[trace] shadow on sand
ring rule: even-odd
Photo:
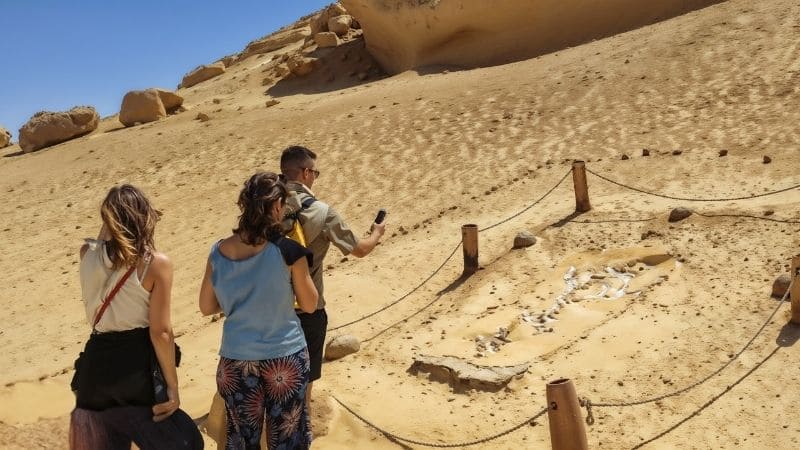
[[[336,47],[324,48],[318,48],[306,56],[317,58],[316,66],[313,72],[303,77],[299,77],[292,75],[280,80],[274,85],[267,89],[266,94],[276,98],[298,94],[315,94],[336,91],[368,83],[387,76],[377,63],[367,51],[363,39],[356,39]]]

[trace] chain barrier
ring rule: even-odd
[[[723,365],[709,375],[694,383],[686,387],[674,392],[646,399],[629,402],[612,402],[594,403],[587,399],[583,399],[588,403],[587,413],[590,406],[599,407],[620,407],[635,406],[650,403],[672,397],[680,395],[704,383],[720,373],[741,356],[744,352],[755,340],[772,320],[786,300],[794,283],[792,279],[786,292],[777,306],[751,339],[746,343],[740,351],[735,354]]]
[[[416,445],[429,447],[444,448],[465,447],[485,443],[509,434],[519,429],[528,424],[535,425],[535,420],[544,415],[547,411],[546,407],[541,410],[531,417],[517,425],[513,427],[490,436],[472,441],[457,443],[446,444],[425,442],[402,437],[381,428],[359,414],[336,397],[332,395],[332,398],[351,414],[362,422],[390,439]]]
[[[413,289],[396,300],[373,312],[367,315],[338,326],[328,329],[328,331],[335,331],[365,320],[378,314],[386,310],[409,297],[423,286],[442,270],[447,263],[451,260],[461,245],[460,241],[442,264],[429,276]],[[537,200],[520,211],[499,222],[478,230],[480,232],[486,231],[508,222],[529,210],[542,201],[561,185],[571,172],[571,168],[556,184]],[[376,335],[364,341],[366,342],[373,339],[395,325],[412,317],[428,307],[433,303],[433,301],[420,310],[402,320],[383,330]],[[441,297],[439,294],[434,301]]]
[[[725,198],[687,198],[679,197],[656,193],[621,183],[604,176],[587,168],[585,170],[603,180],[621,187],[638,192],[663,198],[675,200],[702,202],[720,202],[727,201],[746,200],[773,195],[800,188],[800,184],[789,187],[779,190],[760,194],[756,194],[748,196]]]

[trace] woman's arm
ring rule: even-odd
[[[301,310],[307,313],[312,313],[316,310],[318,298],[318,293],[309,272],[309,268],[307,258],[301,256],[291,267],[291,276],[294,293]]]
[[[199,298],[199,309],[203,315],[209,315],[222,312],[221,308],[215,294],[211,280],[211,277],[213,269],[210,259],[207,262],[205,273],[202,281]]]
[[[153,286],[150,296],[149,314],[150,328],[150,337],[167,386],[168,401],[153,406],[154,420],[158,422],[167,418],[180,407],[177,371],[175,364],[175,353],[174,338],[170,316],[171,291],[173,276],[173,267],[171,262],[164,254],[154,253],[148,275],[153,277]]]

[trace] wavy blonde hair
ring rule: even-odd
[[[107,245],[108,253],[113,269],[132,266],[137,263],[138,259],[155,250],[154,241],[154,233],[155,225],[159,218],[160,214],[151,204],[140,188],[127,184],[111,188],[101,206],[101,217],[111,237]]]

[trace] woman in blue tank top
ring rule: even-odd
[[[211,248],[199,297],[200,310],[205,315],[223,312],[225,316],[217,377],[218,392],[225,401],[227,424],[226,449],[258,449],[262,426],[266,417],[269,448],[307,449],[311,442],[311,431],[304,398],[309,376],[309,359],[304,336],[294,309],[295,297],[302,311],[311,312],[315,311],[318,295],[309,273],[311,253],[294,241],[282,237],[281,221],[288,190],[275,173],[259,172],[246,181],[238,199],[241,215],[232,235],[215,243]]]

